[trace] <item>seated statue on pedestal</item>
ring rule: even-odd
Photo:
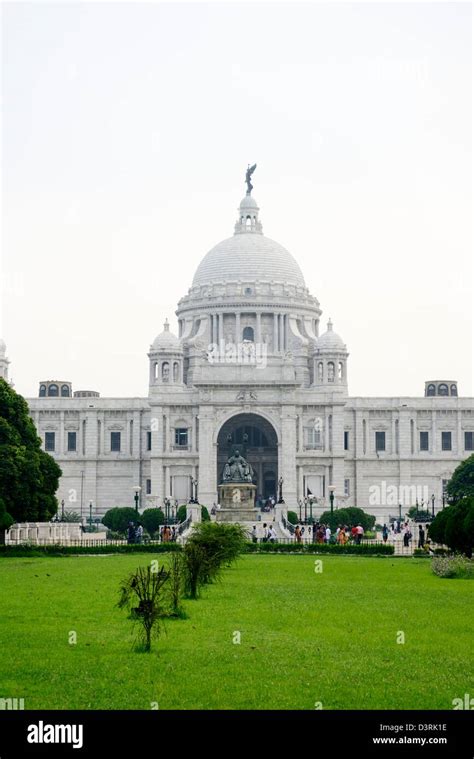
[[[228,459],[223,471],[223,482],[252,482],[253,478],[253,469],[243,456],[241,456],[239,451],[235,450],[234,454]]]

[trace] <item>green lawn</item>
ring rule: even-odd
[[[157,701],[160,709],[312,709],[320,701],[325,709],[450,709],[452,699],[474,691],[473,673],[474,581],[443,580],[431,574],[428,560],[323,556],[323,573],[314,573],[315,556],[247,556],[223,573],[222,582],[208,587],[200,600],[185,602],[189,619],[166,621],[166,635],[158,641],[151,655],[132,651],[132,624],[116,606],[118,582],[134,567],[149,562],[153,556],[109,556],[33,559],[0,559],[0,697],[25,698],[25,709],[149,709]],[[68,632],[77,631],[77,645],[68,645]],[[406,644],[397,644],[397,631],[404,631]],[[241,633],[241,645],[232,643],[235,630]]]

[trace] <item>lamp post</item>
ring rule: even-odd
[[[64,521],[64,507],[65,503],[64,499],[62,499],[61,504],[61,521]]]
[[[298,500],[299,510],[299,521],[301,524],[302,518],[302,500],[300,499]]]
[[[401,526],[402,514],[402,506],[400,502],[399,504],[399,523]]]
[[[419,507],[418,498],[416,500],[416,516],[418,516]]]
[[[135,492],[134,498],[135,502],[135,509],[138,517],[139,503],[141,487],[138,485],[133,488]]]
[[[306,497],[304,498],[305,516],[305,525],[307,521],[307,511],[308,497]]]
[[[313,503],[313,497],[311,496],[309,497],[310,511],[310,522],[312,525],[313,521],[312,511]]]
[[[89,508],[89,531],[92,532],[92,511],[93,505],[92,501],[90,501]]]
[[[329,486],[330,496],[329,494],[330,504],[331,516],[333,515],[334,507],[334,494],[335,488],[334,484]]]
[[[432,516],[434,519],[435,515],[435,496],[433,493],[431,497],[432,505]]]

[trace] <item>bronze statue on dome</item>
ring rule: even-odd
[[[253,186],[251,183],[251,177],[255,170],[257,166],[256,162],[253,166],[248,165],[247,171],[246,172],[246,176],[245,180],[247,184],[247,190],[246,195],[250,195],[253,188]]]

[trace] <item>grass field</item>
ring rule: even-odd
[[[133,652],[132,622],[115,606],[119,582],[129,571],[153,557],[134,555],[0,560],[0,698],[25,698],[25,709],[149,709],[154,701],[163,709],[314,709],[317,701],[326,709],[451,709],[452,699],[474,691],[473,660],[474,582],[440,579],[431,574],[427,560],[344,557],[323,557],[323,573],[315,573],[315,556],[245,556],[233,567],[224,571],[222,582],[208,587],[200,600],[184,602],[189,619],[166,621],[166,633],[155,645],[151,654]],[[68,645],[69,631],[77,631],[77,645]],[[405,644],[396,644],[398,631],[405,633]],[[241,644],[233,644],[234,632],[241,633]]]

